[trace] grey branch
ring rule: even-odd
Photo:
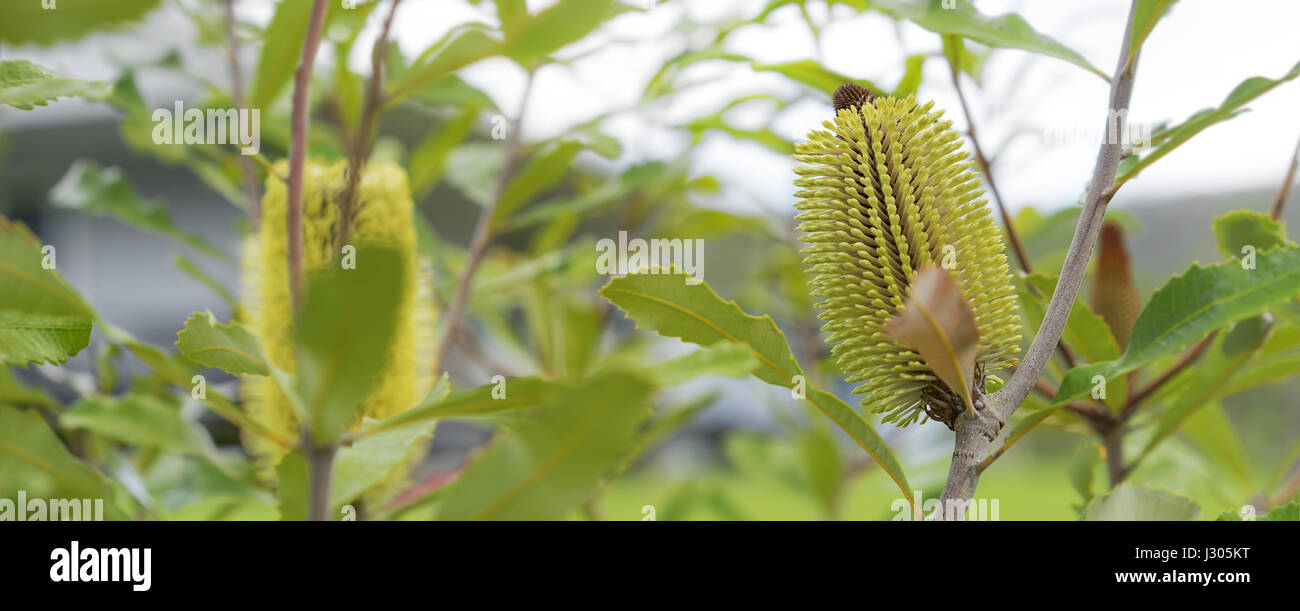
[[[948,479],[941,498],[945,506],[951,501],[972,499],[979,480],[977,466],[987,453],[994,438],[1033,388],[1059,340],[1078,293],[1098,237],[1123,149],[1118,139],[1107,139],[1101,146],[1084,202],[1084,206],[1060,273],[1060,279],[1048,305],[1043,322],[1021,364],[1002,389],[986,398],[987,407],[974,418],[959,418],[956,424],[956,442]],[[1137,57],[1130,62],[1129,53],[1132,23],[1137,0],[1130,7],[1115,76],[1112,80],[1106,121],[1109,126],[1111,118],[1127,111],[1132,91]]]

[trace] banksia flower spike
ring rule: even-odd
[[[989,212],[979,180],[957,134],[930,102],[919,106],[913,97],[874,96],[863,87],[846,83],[832,96],[837,116],[796,146],[798,200],[806,266],[817,275],[811,282],[838,366],[862,398],[861,406],[901,426],[933,417],[952,427],[957,414],[977,408],[985,372],[1010,365],[1019,349],[1020,331],[1017,304],[1002,240]],[[937,332],[930,344],[953,358],[939,358],[915,334]]]
[[[359,410],[359,418],[382,418],[412,408],[432,387],[435,314],[433,307],[431,266],[417,259],[413,204],[404,170],[392,164],[368,163],[357,192],[355,214],[349,241],[354,246],[379,243],[399,250],[406,280],[401,289],[396,325],[386,364],[371,393]],[[286,216],[288,211],[286,183],[273,176],[267,180],[260,229],[247,235],[243,246],[242,279],[242,307],[246,327],[260,338],[270,362],[279,369],[294,372],[293,310],[288,283]],[[347,162],[327,164],[308,162],[304,168],[303,227],[303,255],[305,272],[310,274],[339,263],[334,237],[340,214],[339,199],[345,187]],[[294,440],[298,437],[300,425],[284,394],[273,376],[246,376],[241,385],[242,397],[251,415]],[[278,463],[285,450],[253,435],[244,441],[264,472]],[[277,164],[276,172],[287,175],[287,164]]]

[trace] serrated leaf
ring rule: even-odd
[[[137,21],[160,4],[163,0],[115,0],[108,2],[101,0],[59,0],[52,9],[45,9],[42,2],[25,2],[9,1],[5,3],[3,18],[0,22],[0,42],[18,46],[34,44],[44,46],[57,42],[77,40],[92,32],[116,28],[131,22]]]
[[[702,348],[682,356],[653,365],[646,372],[647,378],[660,387],[671,387],[701,376],[716,375],[736,378],[746,376],[758,366],[758,362],[748,347],[732,343],[721,343]]]
[[[1204,109],[1194,114],[1185,121],[1177,125],[1161,131],[1158,137],[1153,134],[1152,144],[1156,144],[1155,148],[1130,165],[1126,171],[1117,173],[1116,184],[1122,183],[1135,177],[1144,169],[1176,148],[1203,130],[1215,124],[1232,118],[1244,111],[1242,107],[1249,102],[1273,89],[1279,85],[1300,76],[1300,62],[1297,62],[1287,73],[1277,79],[1256,76],[1243,81],[1235,87],[1218,107]]]
[[[31,110],[38,106],[43,106],[60,97],[81,97],[98,100],[108,97],[112,92],[112,86],[106,82],[81,80],[61,76],[43,67],[25,60],[0,61],[0,104],[6,104],[24,110]]]
[[[1054,400],[1058,405],[1089,393],[1094,375],[1100,375],[1111,381],[1158,358],[1179,352],[1213,331],[1261,313],[1269,308],[1294,299],[1300,292],[1300,247],[1286,246],[1257,254],[1255,269],[1244,269],[1240,261],[1230,261],[1207,267],[1194,265],[1184,274],[1173,278],[1155,293],[1136,321],[1128,348],[1119,359],[1077,367],[1066,375]]]
[[[178,332],[175,344],[181,355],[205,366],[217,368],[234,375],[242,374],[265,375],[269,373],[268,363],[259,340],[242,327],[235,324],[225,324],[217,322],[210,312],[206,313],[195,312],[185,323],[184,328]]]
[[[1071,461],[1069,469],[1069,479],[1074,488],[1081,496],[1085,505],[1094,497],[1092,489],[1096,467],[1106,456],[1106,450],[1099,444],[1092,442],[1080,446],[1076,449]]]
[[[447,496],[439,515],[440,520],[562,520],[596,488],[602,475],[613,467],[632,442],[640,426],[649,415],[649,400],[653,389],[647,382],[623,374],[601,374],[564,392],[561,400],[552,403],[532,417],[521,421],[494,441],[487,451],[472,462]]]
[[[84,429],[101,436],[134,446],[150,447],[172,452],[195,453],[199,451],[197,438],[190,424],[181,417],[178,406],[169,404],[158,397],[149,394],[135,393],[119,399],[107,397],[94,397],[83,400],[64,411],[59,418],[60,426],[72,429]]]
[[[1253,247],[1256,252],[1262,252],[1287,243],[1284,222],[1272,219],[1270,216],[1250,210],[1236,210],[1215,218],[1212,223],[1218,249],[1226,258],[1235,259],[1243,255],[1243,249],[1247,246]]]
[[[933,263],[920,268],[912,280],[909,293],[902,309],[880,328],[885,335],[915,351],[937,377],[962,399],[968,412],[975,413],[972,399],[975,371],[975,355],[979,339],[979,334],[972,309],[962,294],[961,289],[946,270]]]
[[[142,199],[117,167],[104,168],[92,161],[83,159],[74,162],[65,175],[50,191],[50,203],[57,208],[75,210],[96,216],[112,218],[140,229],[166,235],[208,255],[224,259],[228,257],[218,249],[210,245],[198,235],[180,230],[175,224],[168,210],[164,206]]]
[[[310,277],[294,333],[297,361],[296,378],[312,434],[318,442],[335,440],[340,432],[355,421],[360,407],[374,386],[376,378],[389,361],[389,347],[394,332],[396,313],[406,270],[400,254],[393,248],[363,245],[356,250],[356,269],[333,269]]]
[[[1125,483],[1105,495],[1096,498],[1087,505],[1082,519],[1086,521],[1184,521],[1199,519],[1201,512],[1200,506],[1190,499],[1162,490],[1157,490],[1145,487],[1138,487]]]
[[[56,269],[46,269],[42,266],[46,256],[35,236],[23,225],[0,216],[0,364],[25,366],[30,363],[62,363],[88,345],[94,313],[81,297],[61,278]],[[57,251],[51,251],[50,255],[57,264]]]
[[[1022,18],[1014,13],[993,17],[982,15],[966,0],[925,0],[909,2],[902,0],[871,0],[871,6],[895,18],[909,20],[926,29],[939,34],[958,35],[990,47],[1020,49],[1061,59],[1081,67],[1109,81],[1109,76],[1095,67],[1079,54],[1052,38],[1036,31]]]
[[[744,313],[735,302],[724,302],[706,283],[687,285],[685,275],[641,273],[612,279],[599,293],[624,311],[639,327],[702,346],[712,346],[720,342],[736,343],[748,347],[760,364],[753,374],[767,383],[787,388],[795,385],[794,376],[802,376],[802,370],[795,359],[783,334],[769,316],[755,317]],[[805,399],[829,418],[874,458],[910,500],[912,492],[902,468],[888,446],[862,415],[831,394],[807,385]]]

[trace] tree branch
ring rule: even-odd
[[[348,170],[344,192],[340,200],[340,215],[338,228],[335,238],[335,254],[339,252],[343,245],[347,244],[356,207],[357,194],[363,166],[369,156],[375,134],[375,125],[379,111],[383,104],[382,92],[383,69],[388,47],[389,35],[395,14],[401,0],[393,0],[390,10],[372,50],[372,67],[365,98],[359,131],[350,148]]]
[[[460,321],[472,290],[472,280],[491,240],[493,218],[498,204],[506,189],[521,145],[521,125],[534,80],[534,73],[529,71],[518,111],[509,130],[504,161],[494,187],[492,198],[480,212],[469,248],[466,266],[459,280],[455,298],[447,312],[445,329],[436,353],[433,371],[441,372],[448,356]]]
[[[296,68],[292,105],[290,160],[288,192],[288,217],[287,221],[289,282],[293,305],[296,311],[301,299],[301,286],[304,280],[302,247],[303,241],[303,204],[302,200],[303,167],[306,155],[307,132],[309,128],[308,113],[310,78],[321,35],[326,7],[326,0],[315,0],[300,60]]]
[[[956,499],[971,500],[979,480],[977,466],[1006,421],[1033,388],[1058,343],[1084,277],[1101,228],[1122,151],[1122,143],[1108,139],[1101,145],[1079,220],[1062,268],[1057,286],[1047,307],[1043,323],[1028,350],[1023,361],[1002,389],[985,399],[986,407],[973,418],[958,418],[956,425],[956,442],[948,479],[941,498],[945,504]],[[1133,88],[1136,60],[1129,53],[1133,19],[1137,1],[1133,1],[1126,21],[1116,73],[1112,81],[1106,121],[1108,125],[1116,113],[1127,111]]]
[[[1279,220],[1281,216],[1297,171],[1297,166],[1300,165],[1300,141],[1297,141],[1296,149],[1291,158],[1291,160],[1282,185],[1272,207],[1271,216],[1273,220]]]

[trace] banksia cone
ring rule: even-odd
[[[372,242],[399,250],[404,271],[396,324],[387,364],[358,415],[379,419],[412,408],[432,388],[433,332],[435,326],[430,267],[417,259],[413,211],[406,174],[399,166],[370,162],[360,182],[349,241],[354,247]],[[294,372],[293,311],[288,281],[286,216],[288,207],[286,183],[275,176],[268,179],[259,230],[248,235],[244,244],[242,269],[243,283],[242,308],[246,326],[261,339],[268,358],[275,367]],[[303,167],[303,262],[307,275],[339,264],[339,251],[335,249],[334,238],[340,212],[339,199],[345,188],[347,163],[322,164],[312,162]],[[250,415],[296,440],[300,425],[274,377],[246,376],[241,386],[243,400]],[[244,441],[263,469],[276,465],[286,450],[251,434]],[[287,176],[287,164],[279,163],[276,172]]]
[[[979,337],[970,337],[973,370],[964,373],[979,388],[985,372],[1011,364],[1020,347],[1018,309],[1002,241],[984,200],[980,181],[961,145],[959,136],[930,104],[918,105],[913,98],[874,97],[857,85],[847,84],[834,94],[837,116],[796,146],[798,201],[806,265],[815,275],[812,294],[824,298],[818,303],[838,365],[850,383],[863,383],[853,391],[865,395],[860,405],[903,427],[920,419],[936,418],[951,427],[957,414],[971,407],[964,393],[945,382],[911,345],[897,339],[899,323],[885,327],[910,305],[913,283],[925,265],[929,274],[951,276],[927,281],[926,299],[947,298],[961,303],[939,305],[934,311],[969,312]]]

